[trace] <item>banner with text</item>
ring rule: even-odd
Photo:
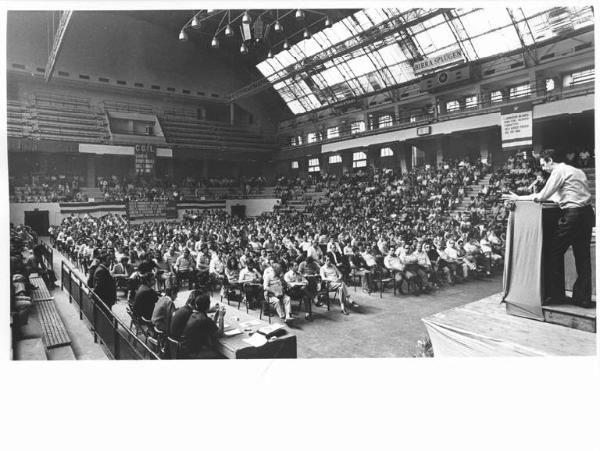
[[[501,110],[501,129],[502,149],[508,149],[518,147],[532,147],[533,115],[532,103],[528,102],[527,103],[504,107]]]
[[[464,61],[464,56],[461,50],[457,49],[434,57],[425,59],[421,61],[418,61],[413,64],[413,68],[415,75],[421,74],[421,73],[433,70],[453,64],[458,63]]]

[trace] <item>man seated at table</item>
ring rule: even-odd
[[[343,314],[347,315],[349,314],[346,308],[346,303],[354,307],[360,307],[357,303],[350,301],[346,284],[343,282],[341,274],[337,268],[332,263],[330,256],[326,255],[324,264],[320,270],[320,276],[323,283],[326,283],[331,290],[337,290],[340,300],[341,310]]]
[[[189,359],[216,358],[220,357],[215,348],[217,338],[223,336],[223,322],[218,320],[220,315],[225,315],[225,310],[219,310],[215,316],[215,320],[208,317],[208,313],[210,306],[210,297],[206,294],[201,294],[197,291],[194,291],[195,295],[192,305],[192,311],[186,322],[180,337],[181,349],[180,354],[182,358]]]
[[[188,278],[188,288],[191,288],[194,284],[196,279],[195,278],[196,271],[195,268],[195,263],[193,259],[190,254],[190,250],[187,248],[185,248],[184,252],[177,258],[174,267],[177,284],[178,286],[183,278]]]
[[[151,320],[153,324],[158,330],[168,333],[170,330],[172,317],[176,309],[174,302],[177,295],[177,287],[168,287],[165,291],[165,295],[160,297],[156,303],[152,315]]]
[[[141,284],[137,290],[133,300],[132,309],[133,313],[140,317],[150,320],[152,317],[155,305],[158,299],[158,294],[151,288],[155,282],[152,273],[147,273],[140,276]]]
[[[265,300],[272,306],[274,307],[279,317],[287,323],[292,321],[290,296],[284,294],[281,273],[281,266],[275,262],[271,267],[266,269],[264,275],[263,287]]]
[[[308,280],[299,273],[299,265],[297,261],[292,261],[289,270],[285,273],[283,278],[287,288],[287,293],[291,299],[300,299],[304,301],[307,312],[305,318],[306,319],[310,319],[312,313],[311,304],[312,297],[311,296],[307,289],[308,285]]]

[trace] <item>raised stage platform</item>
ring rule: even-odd
[[[596,356],[596,333],[510,315],[506,311],[506,307],[501,301],[501,292],[487,298],[429,316],[423,319],[432,343],[435,357],[458,357],[462,356],[485,357],[518,356]],[[586,316],[595,318],[596,313],[595,309],[587,309]]]

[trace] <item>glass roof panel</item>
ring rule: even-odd
[[[411,27],[414,39],[416,39],[424,53],[424,57],[431,57],[438,53],[443,53],[450,50],[452,45],[458,47],[456,40],[449,26],[441,16],[437,16],[425,22],[419,27]],[[443,52],[438,51],[443,50]]]
[[[526,45],[528,45],[594,24],[593,9],[588,6],[559,7],[551,8],[535,5],[512,8],[516,29],[507,9],[493,6],[483,9],[456,9],[411,26],[406,33],[392,33],[377,41],[371,41],[361,48],[334,58],[327,59],[310,70],[310,76],[305,74],[303,79],[287,79],[282,83],[275,83],[282,75],[293,70],[289,67],[308,56],[312,56],[364,31],[373,29],[390,18],[405,12],[407,21],[434,10],[388,8],[382,9],[370,8],[362,10],[313,35],[311,39],[301,41],[288,51],[282,51],[273,58],[259,63],[256,68],[272,83],[295,115],[335,102],[415,79],[411,62],[414,57],[430,58],[458,48],[467,49],[467,59],[482,58],[517,49],[521,46],[517,27]],[[448,23],[450,15],[455,18]],[[475,48],[476,56],[470,49]]]
[[[482,58],[493,55],[514,50],[519,48],[521,44],[515,28],[511,25],[500,30],[499,30],[470,39],[479,57]]]
[[[352,72],[351,78],[362,75],[366,73],[374,71],[376,69],[371,60],[368,56],[364,55],[353,59],[347,62],[347,64]]]
[[[470,37],[478,36],[496,28],[500,28],[508,25],[512,25],[512,22],[506,8],[491,7],[484,9],[479,9],[460,16],[460,19],[465,29]]]

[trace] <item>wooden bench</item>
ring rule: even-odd
[[[30,276],[29,280],[31,284],[38,288],[32,291],[32,299],[33,303],[43,301],[53,300],[54,298],[50,293],[43,279],[37,275],[35,276]]]
[[[71,340],[56,307],[54,300],[46,300],[44,301],[39,301],[34,303],[34,308],[40,320],[43,332],[42,339],[45,345],[48,349],[71,344]]]

